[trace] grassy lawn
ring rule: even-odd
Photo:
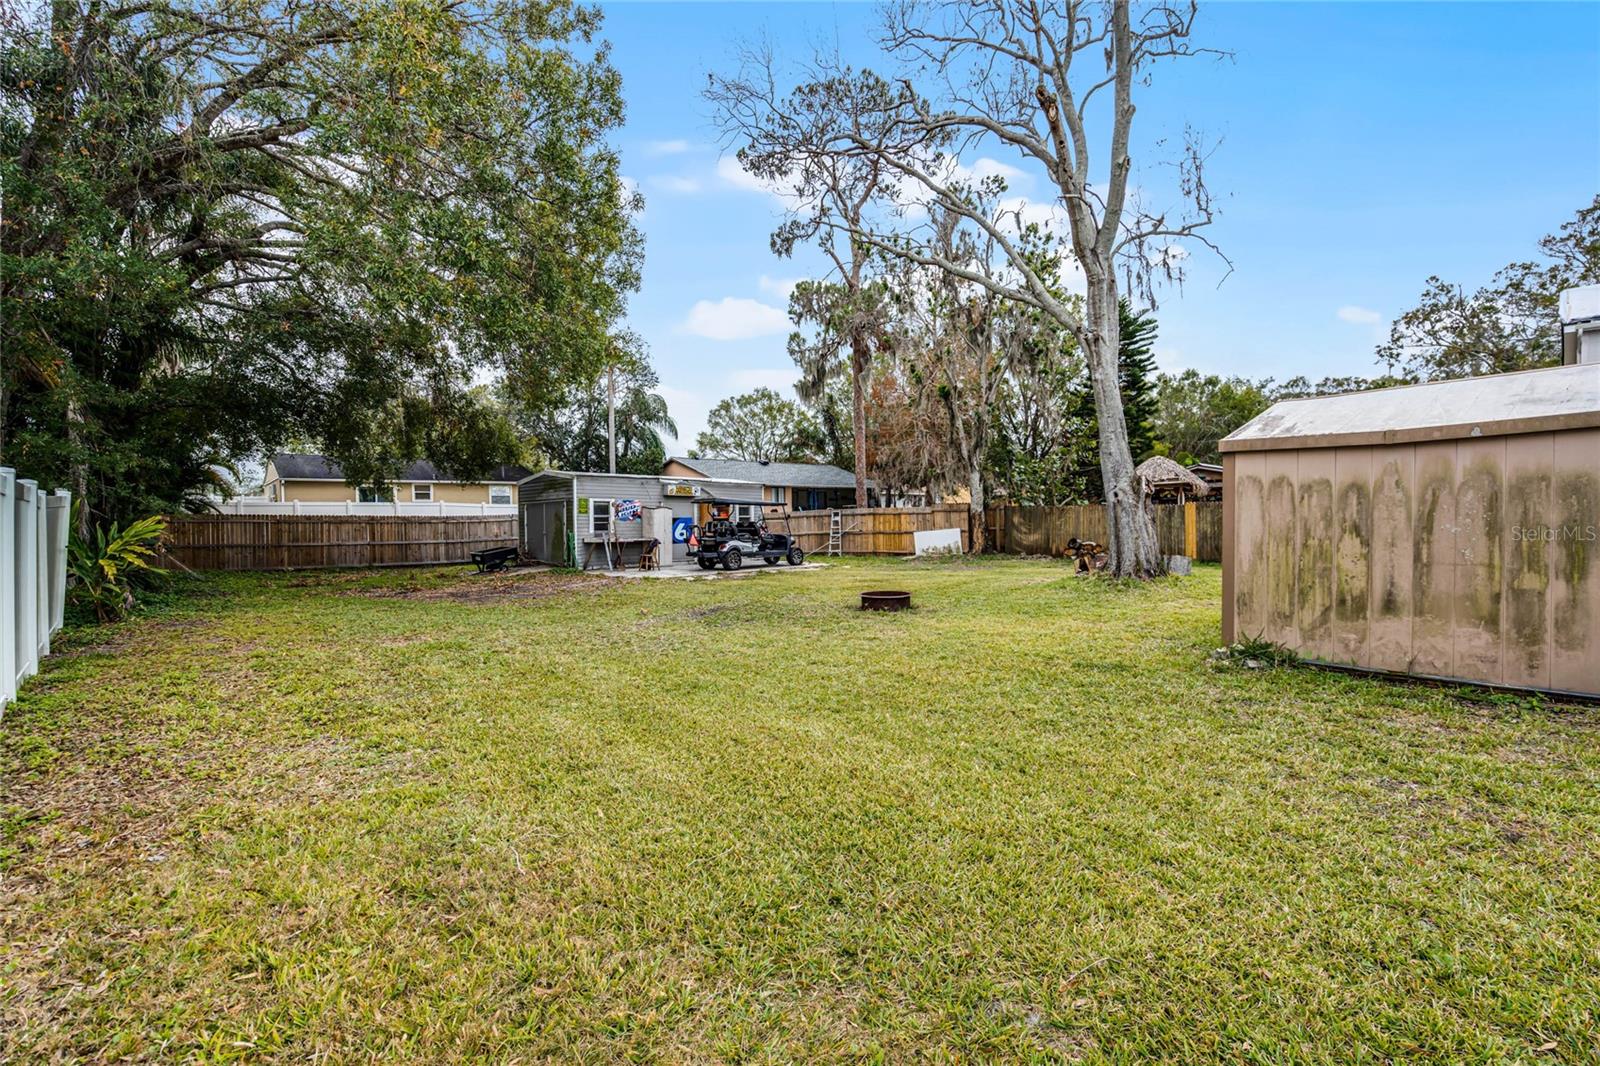
[[[1600,1049],[1600,712],[1300,670],[1254,671],[1206,660],[1218,640],[1220,572],[1134,588],[1073,577],[1063,565],[1014,560],[925,564],[851,561],[822,570],[719,580],[614,582],[559,574],[492,582],[455,571],[210,578],[122,628],[77,631],[0,724],[0,1062],[129,1056],[161,1061],[1039,1060],[1196,1062],[1593,1061]],[[913,589],[915,612],[873,616],[851,609],[856,592],[876,586]]]

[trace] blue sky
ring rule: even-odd
[[[1217,143],[1207,174],[1223,213],[1211,232],[1234,268],[1197,253],[1184,289],[1159,292],[1160,366],[1257,377],[1372,373],[1373,349],[1393,316],[1411,306],[1431,273],[1471,287],[1512,259],[1532,256],[1535,243],[1600,191],[1600,3],[1534,4],[1212,3],[1201,6],[1196,42],[1234,52],[1232,61],[1190,60],[1162,67],[1140,98],[1136,129],[1144,143],[1194,126]],[[822,271],[816,257],[776,258],[767,244],[782,207],[720,154],[708,107],[700,96],[708,71],[733,72],[738,45],[766,37],[779,54],[803,59],[817,42],[833,45],[858,64],[886,67],[872,43],[878,14],[872,4],[615,2],[602,4],[629,111],[618,141],[626,174],[645,194],[643,289],[631,298],[629,325],[646,340],[686,448],[718,399],[764,384],[789,392],[795,373],[786,353],[786,284]],[[1038,184],[1024,174],[1016,183],[1023,194]],[[1021,163],[995,147],[995,160]]]

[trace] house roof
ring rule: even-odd
[[[1219,442],[1223,453],[1352,445],[1397,444],[1600,426],[1600,364],[1574,365],[1279,402]]]
[[[409,463],[395,480],[405,482],[514,483],[528,476],[530,472],[518,464],[503,464],[494,468],[486,476],[465,481],[452,475],[425,459]],[[285,480],[308,480],[345,481],[340,465],[323,455],[300,453],[278,453],[272,457],[271,462],[279,477]]]
[[[668,460],[696,470],[710,478],[743,481],[766,485],[806,488],[852,489],[855,485],[855,474],[834,465],[699,458],[672,456]]]

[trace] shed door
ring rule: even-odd
[[[567,548],[570,504],[564,501],[532,503],[524,507],[528,527],[525,533],[527,551],[538,561],[553,565],[568,565]]]
[[[554,565],[570,565],[568,550],[570,509],[566,501],[544,504],[549,514],[545,523],[547,534],[544,559]]]

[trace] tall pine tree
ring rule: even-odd
[[[1119,378],[1126,427],[1131,453],[1136,462],[1148,456],[1154,448],[1154,421],[1157,411],[1155,380],[1157,372],[1153,350],[1158,328],[1155,318],[1147,312],[1134,313],[1125,299],[1119,302],[1120,327]],[[1083,419],[1097,450],[1099,434],[1091,383],[1086,379],[1073,391],[1073,414]],[[1089,497],[1096,500],[1102,496],[1099,470],[1087,471]]]
[[[1147,457],[1153,446],[1153,423],[1156,415],[1155,378],[1157,372],[1153,349],[1159,326],[1151,314],[1132,312],[1125,299],[1119,305],[1120,325],[1119,378],[1131,454],[1136,461]]]

